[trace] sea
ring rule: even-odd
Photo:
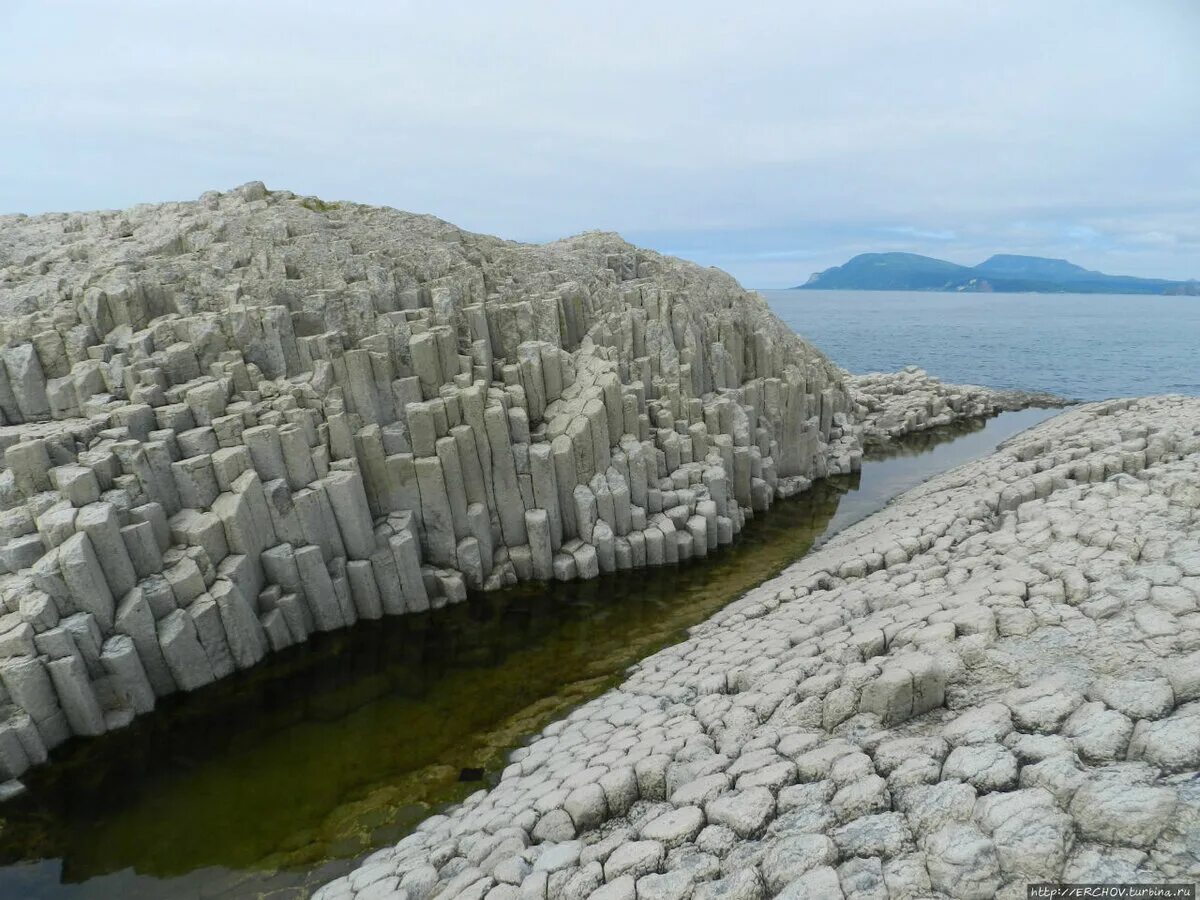
[[[914,364],[945,381],[1048,392],[1080,401],[1170,393],[1200,395],[1200,297],[1056,294],[1009,294],[871,291],[760,290],[770,306],[789,326],[822,349],[834,362],[855,374],[895,370]]]

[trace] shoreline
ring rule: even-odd
[[[1200,502],[1196,479],[1200,401],[1175,397],[1091,404],[1066,412],[1010,440],[999,451],[915,488],[693,629],[690,638],[641,662],[621,686],[576,710],[515,755],[496,788],[478,794],[319,892],[321,898],[376,895],[512,897],[598,891],[600,896],[825,896],[874,885],[893,896],[1018,897],[1027,881],[1191,880],[1198,874],[1187,843],[1200,798],[1189,777],[1200,764],[1200,681],[1199,545],[1183,536]]]
[[[0,645],[0,799],[20,789],[17,778],[67,739],[121,729],[165,697],[213,683],[322,632],[462,602],[470,590],[490,591],[528,581],[568,581],[706,556],[735,539],[747,520],[827,475],[854,472],[862,461],[857,408],[837,367],[727,274],[634,247],[612,234],[592,233],[536,246],[465,232],[431,217],[346,203],[326,204],[251,183],[190,202],[138,206],[120,213],[51,214],[14,221],[12,240],[27,246],[26,263],[8,272],[0,307],[17,312],[0,325]]]
[[[987,418],[1002,412],[1030,408],[1066,408],[1079,403],[1047,392],[1032,392],[944,382],[916,366],[908,366],[897,372],[875,372],[857,375],[841,370],[856,408],[856,417],[861,426],[861,439],[864,446],[883,444],[900,437],[970,418]]]
[[[535,246],[466,232],[436,218],[347,203],[326,204],[252,182],[232,191],[126,210],[17,218],[9,240],[24,247],[21,266],[7,268],[0,307],[17,313],[0,322],[0,606],[1,780],[15,778],[72,735],[92,736],[123,727],[168,695],[198,689],[322,632],[337,631],[360,620],[422,612],[524,581],[564,581],[702,557],[733,540],[748,519],[827,474],[854,471],[860,457],[843,382],[833,364],[724,273],[637,248],[613,234],[595,232]]]
[[[922,392],[891,391],[881,402],[876,402],[873,418],[868,412],[862,424],[855,423],[847,429],[855,443],[864,446],[884,446],[912,434],[971,420],[986,421],[1000,412],[1018,409],[1026,405],[1014,401],[1015,394],[970,386],[947,384],[920,371]],[[43,748],[27,722],[18,717],[0,729],[0,735],[16,735],[26,761],[24,768],[48,761],[48,747]],[[0,783],[0,804],[24,791],[18,775],[24,769],[16,745],[1,761],[12,777]],[[20,426],[35,435],[49,434],[64,425],[60,421]],[[894,383],[912,383],[910,367],[902,372],[868,376]],[[905,417],[901,428],[893,427],[885,433],[877,423],[882,417]],[[851,375],[847,380],[847,387],[857,399],[862,396],[857,379]],[[940,411],[933,415],[921,414],[934,409],[933,404],[940,401]],[[860,402],[855,411],[862,416],[868,407]],[[741,529],[737,528],[732,538],[735,542]],[[811,484],[802,489],[800,493],[813,489]],[[770,515],[769,508],[758,515]],[[858,471],[856,462],[851,471]]]

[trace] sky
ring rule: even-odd
[[[431,213],[470,230],[536,242],[594,229],[615,230],[635,243],[726,269],[750,288],[787,287],[861,252],[894,250],[923,253],[971,265],[998,251],[1060,257],[1104,272],[1200,279],[1200,3],[1195,0],[852,0],[569,2],[323,2],[135,0],[0,0],[0,213],[93,209],[181,199],[259,179],[270,188]]]

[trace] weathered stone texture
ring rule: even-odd
[[[734,539],[747,519],[826,474],[851,472],[861,459],[853,404],[841,373],[726,274],[632,247],[613,234],[588,234],[536,247],[470,234],[432,218],[349,204],[328,204],[251,184],[191,202],[141,206],[121,212],[0,217],[0,641],[8,660],[28,660],[3,700],[52,746],[68,731],[92,734],[123,724],[169,691],[192,690],[320,630],[342,628],[362,618],[425,611],[525,579],[568,579],[703,556]],[[94,642],[52,629],[81,613],[96,629]],[[10,771],[39,756],[11,752]]]
[[[374,852],[363,867],[317,892],[318,899],[372,896],[361,886],[375,871],[391,873],[426,895],[565,896],[688,897],[892,897],[1021,898],[1030,882],[1194,882],[1200,879],[1200,707],[1200,399],[1154,398],[1095,404],[1064,414],[1010,440],[993,455],[936,478],[859,523],[692,630],[690,638],[639,663],[621,686],[580,707],[514,752],[496,786],[425,822],[399,845]],[[607,525],[596,489],[578,485],[576,510],[597,529]],[[504,834],[505,849],[481,862]],[[663,515],[667,535],[684,535]]]

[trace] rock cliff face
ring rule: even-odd
[[[842,374],[725,274],[634,248],[613,234],[591,234],[535,247],[467,233],[433,218],[296,196],[251,183],[233,192],[116,212],[0,217],[0,441],[4,462],[0,475],[0,774],[11,779],[71,734],[96,735],[152,708],[160,695],[202,686],[309,636],[366,618],[424,610],[524,579],[567,579],[702,556],[732,540],[748,517],[827,473],[851,471],[860,457]]]

